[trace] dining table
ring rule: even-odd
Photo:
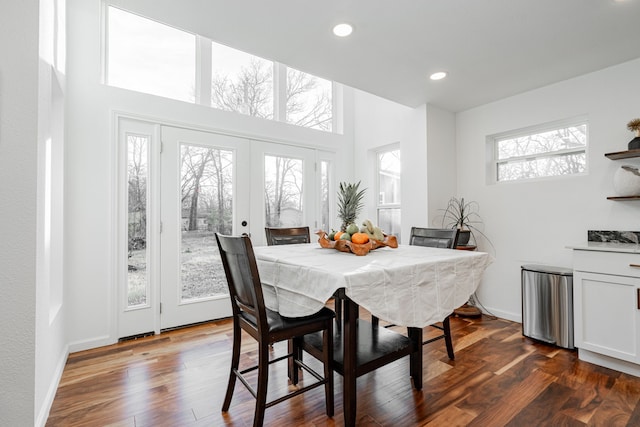
[[[410,375],[417,390],[422,389],[422,328],[444,320],[456,308],[464,304],[480,285],[485,270],[493,259],[488,253],[426,247],[400,244],[397,248],[383,247],[373,250],[362,256],[323,247],[316,243],[273,246],[255,246],[254,251],[260,276],[266,306],[286,317],[304,317],[318,312],[334,296],[344,300],[344,309],[334,327],[334,370],[343,376],[343,405],[345,426],[355,426],[357,409],[356,379],[360,376],[404,356],[410,356]],[[396,325],[407,327],[407,335],[361,320],[358,315],[360,306],[378,318]],[[309,348],[321,351],[322,343],[321,337],[305,337]]]

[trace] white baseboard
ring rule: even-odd
[[[69,353],[69,346],[66,346],[62,353],[60,354],[52,380],[47,391],[46,395],[35,422],[35,427],[43,427],[45,426],[58,388]]]
[[[118,341],[110,336],[106,335],[104,336],[97,337],[86,340],[73,342],[69,344],[69,353],[72,353],[104,346],[114,344]]]
[[[478,308],[482,309],[483,313],[489,315],[493,315],[499,318],[509,320],[518,323],[522,323],[522,317],[521,313],[515,313],[509,312],[494,308],[488,307],[484,307],[478,306]]]

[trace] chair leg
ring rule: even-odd
[[[334,309],[336,316],[336,320],[339,324],[341,323],[342,315],[342,299],[338,296],[334,294],[334,299],[335,309]]]
[[[328,417],[333,417],[334,413],[334,388],[333,357],[333,321],[330,321],[327,329],[323,334],[323,340],[324,372],[324,376],[327,381],[325,386],[326,413]]]
[[[233,333],[233,338],[232,357],[228,385],[222,409],[223,412],[227,412],[230,406],[236,381],[236,376],[235,371],[237,371],[239,364],[241,341],[241,331],[239,326],[234,320]]]
[[[288,353],[293,355],[288,359],[288,376],[292,384],[294,385],[298,384],[300,368],[296,365],[295,360],[302,361],[302,338],[296,337],[288,340]]]
[[[452,342],[452,338],[450,328],[450,315],[445,318],[443,322],[444,338],[446,346],[448,356],[450,360],[454,360],[454,351]]]
[[[372,315],[371,318],[371,323],[373,327],[378,327],[379,325],[379,318],[376,316]]]
[[[253,427],[262,427],[266,408],[266,403],[268,383],[269,359],[268,345],[259,345],[258,356],[258,376],[256,396],[256,406]]]

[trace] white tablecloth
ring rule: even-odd
[[[484,271],[493,259],[487,253],[402,245],[394,249],[385,247],[374,250],[365,256],[358,256],[320,247],[318,243],[254,247],[266,304],[270,309],[279,311],[283,316],[300,317],[312,314],[321,309],[337,289],[344,288],[347,296],[379,318],[402,326],[423,327],[441,321],[455,309],[464,304],[478,287]]]

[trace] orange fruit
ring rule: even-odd
[[[336,232],[334,236],[334,240],[337,241],[339,240],[341,235],[345,233],[341,231],[337,231],[339,232]]]
[[[359,233],[354,233],[351,237],[351,241],[354,243],[359,244],[363,244],[368,242],[369,241],[369,237],[366,233],[362,233],[358,232]]]

